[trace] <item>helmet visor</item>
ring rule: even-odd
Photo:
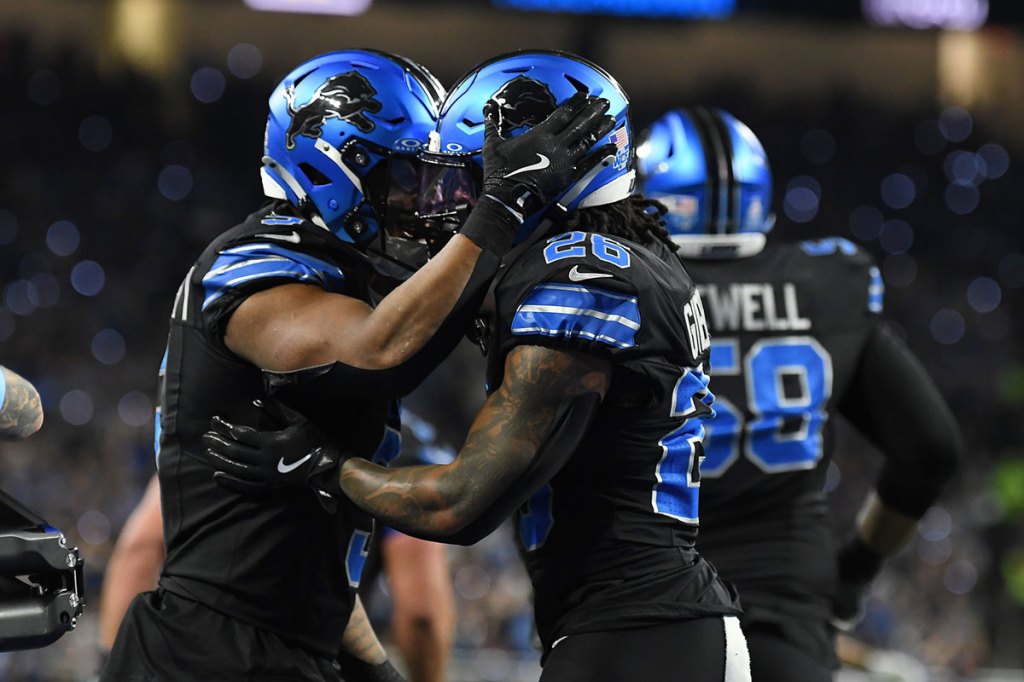
[[[392,160],[387,200],[385,230],[388,237],[422,242],[428,246],[431,254],[436,254],[459,228],[469,211],[476,203],[477,195],[474,172],[469,158],[422,153],[418,158],[396,157]]]

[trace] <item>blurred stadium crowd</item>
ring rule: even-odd
[[[182,79],[158,82],[122,69],[102,74],[75,52],[43,50],[23,35],[0,34],[0,147],[4,154],[0,199],[0,358],[39,387],[48,420],[41,433],[26,442],[4,444],[0,485],[67,533],[87,557],[87,592],[95,595],[113,541],[153,470],[152,433],[156,380],[173,294],[188,265],[210,238],[257,208],[262,199],[257,176],[267,94],[279,74],[265,67],[258,47],[238,44],[218,63],[189,63]],[[874,586],[866,618],[855,635],[874,646],[903,651],[959,680],[984,667],[1024,667],[1024,403],[1024,201],[1024,152],[987,132],[983,113],[922,102],[915,113],[896,113],[834,91],[781,109],[767,109],[727,83],[710,84],[687,98],[633,101],[640,124],[680,103],[704,103],[728,109],[751,126],[766,145],[776,180],[777,238],[839,235],[855,240],[877,256],[885,279],[887,313],[932,374],[960,420],[968,446],[966,463],[953,489],[925,517],[919,534]],[[536,664],[520,664],[516,653],[532,650],[529,587],[511,544],[500,532],[479,545],[451,551],[458,606],[457,658],[471,662],[477,680],[531,679]],[[455,442],[482,398],[482,365],[468,342],[410,402]],[[0,655],[0,677],[6,680],[85,679],[91,667],[93,633],[87,623],[48,650]],[[877,467],[869,445],[845,428],[829,484],[839,523],[848,525]],[[385,594],[371,605],[374,617],[386,616]],[[617,74],[628,91],[629,73]]]

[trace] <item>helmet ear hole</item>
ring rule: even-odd
[[[314,186],[322,186],[331,184],[331,180],[320,171],[310,164],[304,162],[299,164],[299,168]]]
[[[563,75],[567,81],[579,92],[589,93],[589,87],[576,78],[568,74]]]

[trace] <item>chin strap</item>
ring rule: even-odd
[[[762,233],[740,233],[738,234],[710,235],[672,235],[672,241],[679,246],[678,255],[683,258],[706,259],[725,259],[744,258],[756,255],[762,251],[766,244],[766,235]]]

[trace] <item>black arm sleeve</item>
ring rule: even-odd
[[[917,519],[932,505],[955,472],[961,456],[962,445],[959,430],[951,410],[920,363],[901,340],[884,324],[879,324],[868,341],[852,386],[840,406],[840,411],[884,453],[886,460],[877,483],[877,492],[882,501],[897,511]]]
[[[389,398],[400,398],[414,390],[453,349],[469,328],[471,322],[478,312],[490,285],[500,266],[500,258],[485,249],[480,255],[470,278],[455,305],[429,341],[407,361],[394,367],[376,370],[361,369],[339,362],[311,368],[287,372],[264,371],[264,379],[268,393],[277,393],[301,385],[304,392],[311,391],[328,395],[349,394],[368,395]]]

